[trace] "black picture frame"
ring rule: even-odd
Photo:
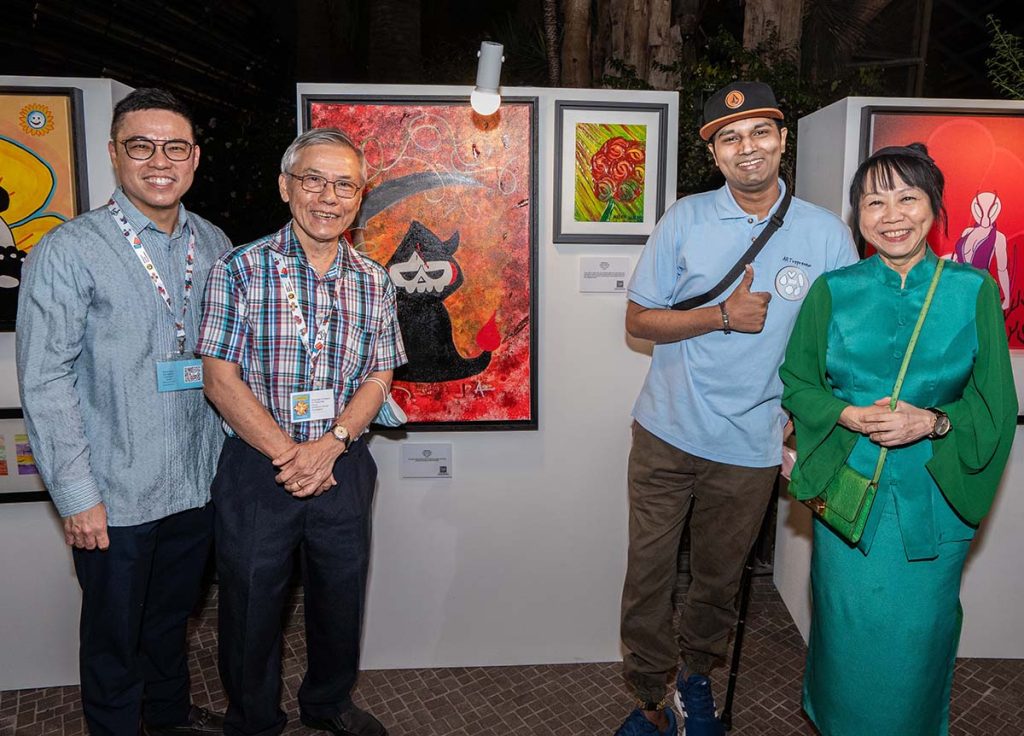
[[[18,467],[16,449],[11,446],[7,446],[6,441],[14,434],[21,434],[21,432],[9,432],[7,425],[12,422],[23,420],[23,410],[19,407],[0,408],[0,442],[4,442],[4,451],[7,470],[7,474],[0,474],[0,504],[5,504],[35,502],[47,502],[51,499],[38,474],[22,476],[10,471]],[[17,479],[26,479],[26,490],[8,489],[8,485],[16,485]]]
[[[553,243],[604,245],[644,244],[665,211],[669,105],[665,103],[638,103],[592,102],[572,100],[555,100],[553,219]],[[591,112],[595,118],[606,118],[610,113],[620,113],[624,124],[652,121],[657,123],[658,132],[654,137],[657,148],[653,157],[649,156],[651,139],[647,141],[648,161],[653,160],[656,164],[653,172],[647,173],[645,188],[648,192],[654,183],[655,199],[651,213],[636,227],[614,222],[577,224],[566,217],[566,207],[572,202],[575,189],[575,147],[567,148],[566,143],[566,115],[574,112],[584,119]]]
[[[1024,126],[1024,108],[988,107],[981,105],[955,106],[929,105],[916,106],[910,105],[891,105],[877,104],[865,106],[861,109],[860,130],[859,163],[867,159],[875,149],[874,138],[876,118],[881,115],[914,117],[937,116],[973,118],[1018,118]],[[1010,357],[1016,376],[1024,375],[1024,350],[1010,346]],[[944,171],[947,181],[946,197],[949,197],[949,180],[956,176],[956,172]],[[865,245],[858,236],[858,248],[862,258],[865,253]],[[1017,425],[1024,425],[1024,414],[1018,414]],[[1021,396],[1021,388],[1018,377],[1018,395]],[[900,143],[900,145],[912,143],[912,139]],[[1024,410],[1024,400],[1020,406]]]
[[[528,313],[523,328],[528,330],[529,357],[527,362],[529,373],[529,417],[515,420],[456,417],[450,420],[422,420],[409,413],[409,421],[400,428],[399,432],[442,431],[532,431],[538,429],[538,329],[537,325],[538,215],[537,205],[539,188],[538,169],[539,145],[538,120],[538,98],[534,96],[502,96],[502,105],[526,105],[529,109],[529,170],[530,181],[523,191],[522,206],[529,206],[527,259],[529,266],[527,281],[529,290]],[[299,117],[303,131],[309,130],[313,123],[313,110],[316,105],[385,106],[439,106],[463,108],[483,125],[500,124],[501,108],[495,116],[483,118],[472,112],[468,96],[444,94],[436,95],[394,94],[380,95],[367,91],[352,90],[336,93],[301,94],[299,100]],[[364,196],[363,209],[356,224],[360,228],[371,215],[367,215],[366,200]],[[402,390],[401,376],[397,375],[393,395]]]
[[[43,97],[61,97],[67,101],[70,127],[70,152],[69,163],[72,169],[71,184],[73,191],[73,212],[58,214],[69,219],[89,209],[87,158],[83,138],[84,134],[83,95],[81,89],[70,87],[21,86],[0,86],[0,96],[18,96],[22,97],[36,95]],[[16,324],[17,294],[19,286],[3,288],[0,294],[0,332],[13,332]],[[16,145],[24,147],[24,142],[6,138],[0,133],[0,137]],[[16,223],[6,223],[14,228],[26,221],[20,218]],[[20,279],[20,267],[18,267],[19,274],[15,277]],[[49,198],[40,209],[49,203]]]

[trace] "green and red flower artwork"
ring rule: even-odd
[[[578,222],[613,222],[638,223],[644,220],[647,126],[581,122],[576,124],[575,141],[575,176],[574,219]]]

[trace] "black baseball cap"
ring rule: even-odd
[[[699,132],[700,138],[709,142],[716,132],[729,123],[738,120],[755,117],[762,117],[783,120],[784,116],[779,108],[773,91],[770,86],[762,82],[752,81],[735,81],[716,91],[705,103],[703,118],[704,122]]]

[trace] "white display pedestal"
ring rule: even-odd
[[[80,607],[80,592],[74,573],[69,549],[64,543],[59,519],[49,502],[0,505],[0,690],[7,690],[76,684],[78,680],[78,619]],[[0,87],[72,87],[82,90],[84,130],[88,180],[87,199],[90,207],[106,201],[116,185],[107,150],[113,105],[132,90],[121,83],[106,79],[0,76]],[[15,376],[15,333],[0,333],[0,374],[6,378],[0,385],[0,407],[20,407]]]
[[[961,594],[965,617],[958,656],[965,657],[1024,658],[1024,575],[1020,562],[1024,557],[1024,495],[1019,492],[1024,486],[1024,431],[1018,426],[1017,435],[995,504],[980,530],[967,561]],[[829,209],[849,221],[848,186],[861,158],[862,113],[866,107],[910,109],[916,107],[1024,112],[1024,102],[898,98],[846,98],[799,120],[796,196]],[[779,505],[774,580],[779,591],[806,641],[811,619],[809,587],[810,552],[810,511],[790,498],[782,498]],[[1019,401],[1024,408],[1024,352],[1012,353]]]

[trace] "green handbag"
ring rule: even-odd
[[[822,493],[803,502],[826,524],[851,544],[857,544],[860,540],[878,490],[878,482],[887,456],[887,448],[882,446],[873,477],[869,479],[844,463]],[[890,398],[890,411],[895,409],[909,363],[939,280],[945,261],[940,258],[912,335]]]
[[[844,463],[823,492],[816,497],[803,501],[821,520],[851,544],[857,544],[862,536],[869,514],[878,490],[878,481],[885,458],[887,448],[882,448],[875,474],[872,478],[867,478]]]

